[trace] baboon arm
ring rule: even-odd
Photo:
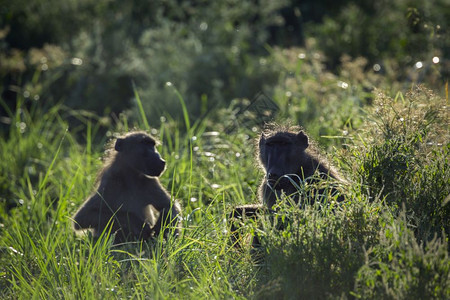
[[[174,201],[171,207],[164,208],[159,212],[159,216],[157,221],[153,228],[153,231],[157,234],[159,234],[163,226],[176,226],[174,233],[176,236],[179,232],[178,216],[181,214],[181,209],[177,201]],[[164,231],[164,236],[167,236],[168,228]]]
[[[153,230],[147,222],[139,215],[132,212],[123,211],[119,210],[114,216],[114,219],[113,231],[117,231],[115,239],[116,242],[120,242],[125,241],[129,238],[149,239],[152,236]]]
[[[100,206],[101,202],[101,197],[97,194],[89,198],[76,213],[74,217],[74,228],[77,230],[89,228],[97,228],[101,222]]]
[[[150,196],[148,202],[151,205],[158,211],[162,211],[164,209],[168,209],[173,205],[176,205],[176,201],[173,201],[174,204],[172,204],[171,197],[171,196],[164,191],[162,187],[158,185],[155,189],[151,191]]]

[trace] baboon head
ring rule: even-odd
[[[259,159],[266,172],[266,176],[267,182],[271,185],[275,185],[274,189],[282,189],[287,184],[289,184],[289,178],[281,178],[285,175],[301,174],[300,168],[302,160],[305,155],[304,151],[306,150],[309,144],[307,135],[302,131],[295,133],[287,131],[278,131],[274,133],[262,133],[259,142]]]
[[[155,139],[143,132],[134,132],[116,140],[114,148],[117,152],[115,158],[115,162],[119,164],[121,168],[130,169],[149,176],[157,176],[161,175],[165,168],[165,162],[161,157],[155,147],[156,143]]]

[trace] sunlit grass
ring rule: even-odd
[[[435,188],[449,182],[445,144],[428,147],[419,140],[409,139],[410,131],[395,132],[390,140],[364,128],[347,148],[334,157],[337,164],[345,167],[350,184],[343,188],[347,201],[339,205],[325,205],[333,200],[327,197],[320,203],[301,209],[283,204],[279,206],[276,215],[262,215],[258,221],[243,224],[242,236],[259,235],[261,248],[251,249],[251,240],[242,240],[240,249],[232,245],[227,217],[233,205],[258,202],[256,193],[261,175],[254,160],[253,140],[256,134],[251,128],[237,127],[230,134],[218,131],[209,116],[193,122],[186,113],[181,126],[168,117],[158,128],[147,127],[144,111],[136,124],[118,124],[118,128],[136,127],[146,129],[161,140],[160,152],[167,161],[167,168],[160,181],[183,206],[183,230],[179,237],[158,238],[154,240],[114,245],[108,231],[98,239],[72,233],[71,216],[94,188],[96,172],[100,168],[103,145],[95,145],[97,131],[88,122],[84,133],[73,132],[63,117],[64,111],[57,107],[47,112],[21,110],[21,114],[10,116],[14,123],[8,136],[1,139],[2,202],[0,208],[0,297],[5,298],[85,299],[110,298],[160,299],[189,298],[198,299],[291,298],[448,298],[450,293],[447,227],[443,222],[449,218],[446,186],[441,190]],[[402,161],[410,165],[420,164],[422,169],[412,175],[417,179],[390,186],[378,185],[379,164],[393,155],[384,145],[394,139],[404,139]],[[441,122],[425,123],[429,131],[420,133],[425,141],[443,136],[434,134],[443,127]],[[423,93],[409,95],[395,105],[407,105],[410,100],[422,101]],[[383,168],[381,174],[389,177],[403,170]],[[441,205],[416,206],[430,199]],[[369,164],[370,153],[376,153],[376,160]],[[415,116],[419,111],[412,107],[408,116]],[[400,192],[403,198],[392,197]],[[419,214],[426,207],[428,214]],[[441,100],[428,98],[436,104]],[[79,142],[80,135],[86,140]]]

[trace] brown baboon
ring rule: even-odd
[[[175,201],[171,201],[171,196],[161,185],[158,178],[165,169],[165,162],[160,156],[155,147],[156,143],[155,139],[143,132],[131,132],[115,141],[114,146],[109,148],[104,168],[100,172],[98,178],[99,184],[96,190],[83,204],[74,217],[74,230],[93,229],[94,236],[98,237],[110,225],[111,231],[116,233],[115,242],[120,242],[130,239],[147,239],[160,233],[161,229],[164,225],[179,226],[178,217],[181,212],[179,204]],[[178,228],[176,228],[174,233],[178,235]],[[155,211],[158,215],[155,221]]]
[[[326,161],[319,159],[318,155],[309,149],[309,141],[307,136],[303,131],[297,130],[295,131],[287,129],[283,130],[277,130],[269,129],[262,133],[259,140],[259,161],[265,172],[265,176],[261,184],[259,191],[263,203],[270,209],[282,195],[293,195],[294,202],[298,203],[299,197],[298,187],[300,187],[302,182],[314,183],[320,180],[333,179],[336,181],[342,181],[337,173]],[[327,189],[322,189],[318,191],[321,195]],[[337,191],[333,188],[331,188],[334,194]],[[339,196],[338,201],[343,200]]]
[[[302,183],[316,183],[321,180],[332,179],[338,182],[343,181],[336,172],[325,160],[321,160],[315,152],[309,149],[310,144],[307,135],[297,127],[282,127],[271,123],[262,133],[258,142],[258,160],[265,173],[265,175],[259,188],[259,197],[262,203],[258,204],[253,204],[235,207],[229,217],[232,220],[247,218],[256,219],[258,214],[264,211],[273,212],[273,208],[278,199],[282,199],[283,196],[287,196],[297,204],[300,198],[300,193],[299,188],[302,187]],[[338,191],[333,187],[326,187],[318,190],[315,194],[310,193],[305,197],[310,199],[301,203],[311,202],[319,194],[323,194],[330,190],[332,195]],[[236,222],[232,222],[231,231],[235,233],[238,227]],[[339,196],[336,200],[341,201],[343,196]],[[236,240],[237,237],[233,235],[231,239]],[[257,237],[255,237],[253,244],[257,241]]]

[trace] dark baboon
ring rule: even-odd
[[[281,130],[278,127],[276,130],[270,129],[264,131],[261,135],[259,141],[259,162],[266,173],[259,190],[262,201],[268,208],[272,208],[276,201],[283,195],[293,195],[296,203],[299,201],[299,193],[298,188],[302,182],[314,183],[321,180],[332,179],[336,181],[342,181],[337,173],[326,161],[319,159],[318,155],[309,149],[309,140],[307,136],[304,132],[297,129],[291,130],[287,129]],[[319,194],[323,193],[327,189],[320,189]],[[329,189],[336,192],[334,188]],[[343,200],[339,197],[338,200]]]
[[[319,159],[319,156],[313,151],[309,149],[309,140],[306,134],[297,127],[282,127],[277,125],[271,124],[262,133],[258,142],[258,160],[265,173],[264,178],[259,188],[259,197],[262,203],[235,207],[229,217],[233,220],[245,218],[256,219],[257,215],[264,211],[271,212],[278,199],[282,199],[283,196],[289,196],[295,203],[299,203],[300,193],[299,188],[304,182],[314,183],[331,178],[337,182],[342,181],[337,173],[326,161]],[[311,193],[305,198],[311,198],[304,202],[314,202],[311,199],[315,198],[316,194],[323,194],[329,190],[334,194],[337,190],[333,187],[326,187],[318,190],[315,194]],[[232,221],[231,231],[236,232],[238,225]],[[339,196],[336,200],[341,201],[343,197]],[[236,236],[233,235],[231,239],[236,240]],[[253,244],[257,241],[257,237],[255,237]]]
[[[108,150],[109,154],[106,160],[104,168],[100,171],[98,178],[99,184],[96,190],[84,203],[74,216],[74,230],[93,229],[94,236],[99,236],[107,226],[111,226],[111,231],[116,233],[115,241],[120,242],[129,239],[146,239],[158,234],[164,225],[178,226],[178,217],[181,212],[179,204],[175,201],[171,201],[171,196],[161,185],[158,178],[165,169],[165,162],[160,156],[155,147],[156,143],[154,138],[143,132],[132,132],[116,140],[113,147]],[[158,215],[155,221],[155,211]],[[177,227],[174,234],[178,234]]]

